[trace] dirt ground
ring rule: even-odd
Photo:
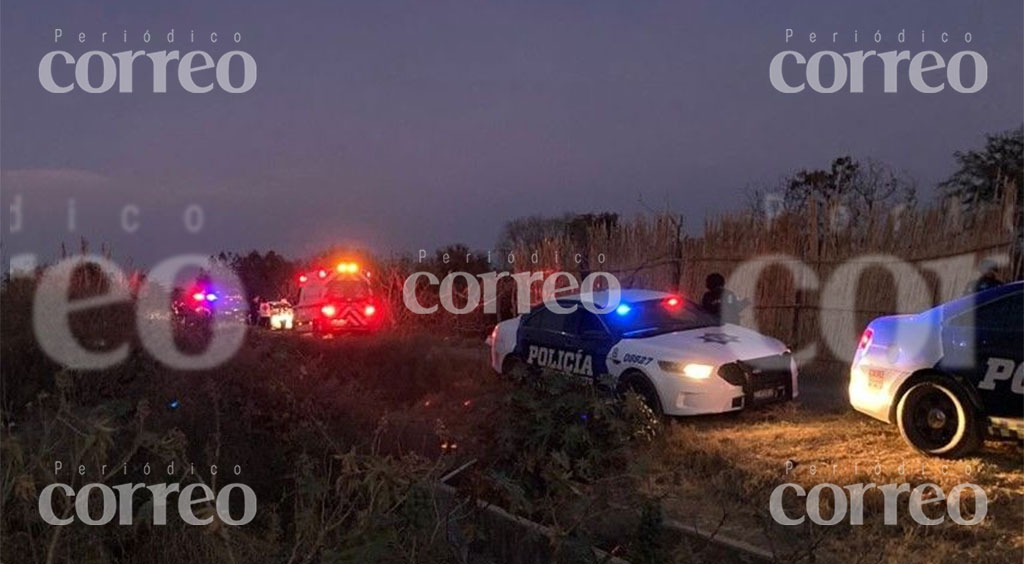
[[[661,497],[667,518],[684,526],[746,542],[784,562],[817,561],[869,563],[894,562],[1020,562],[1024,549],[1024,453],[1017,443],[988,441],[982,450],[968,458],[952,460],[924,457],[907,446],[895,428],[853,411],[848,405],[845,370],[839,365],[823,363],[802,368],[799,399],[789,404],[735,414],[673,419],[666,424],[663,439],[652,447],[654,460],[646,478],[649,493]],[[774,523],[768,512],[771,490],[790,481],[808,490],[825,481],[843,487],[853,484],[937,484],[946,493],[963,482],[979,485],[987,497],[987,516],[978,526],[958,526],[947,516],[941,525],[920,526],[908,515],[908,494],[900,494],[895,525],[884,525],[884,501],[878,489],[864,494],[864,525],[850,525],[847,518],[832,526],[805,524],[785,528]],[[431,353],[449,359],[462,375],[437,394],[427,394],[416,408],[396,417],[394,428],[409,445],[433,443],[422,430],[434,421],[445,420],[450,428],[444,429],[467,457],[474,451],[471,415],[501,395],[487,363],[487,349],[476,340],[455,338]],[[807,513],[802,503],[791,495],[786,498],[788,514],[794,517]],[[966,491],[960,504],[966,519],[974,513],[976,500]],[[826,491],[821,500],[823,517],[831,516],[833,503]],[[925,514],[935,517],[946,514],[932,506]]]
[[[784,562],[817,561],[869,563],[894,562],[1020,562],[1024,551],[1024,453],[1018,443],[990,441],[975,455],[959,460],[928,458],[912,450],[901,438],[896,428],[853,411],[848,405],[845,370],[839,365],[822,364],[802,369],[799,400],[789,404],[728,415],[673,419],[666,424],[663,440],[654,445],[654,462],[646,479],[650,493],[661,497],[667,518],[684,526],[746,542]],[[832,526],[812,525],[808,519],[800,526],[783,527],[774,523],[768,512],[771,490],[788,481],[808,490],[824,482],[843,487],[853,484],[936,484],[946,493],[962,482],[976,484],[986,493],[987,515],[979,525],[961,526],[946,516],[940,525],[922,526],[910,518],[906,493],[898,497],[896,525],[884,524],[884,499],[877,489],[864,494],[864,525],[851,525],[847,518]],[[461,384],[456,399],[443,394],[425,399],[422,411],[457,423],[460,410],[494,399],[485,348],[469,340],[456,342],[447,352],[462,363],[479,363],[481,380]],[[964,518],[974,515],[977,500],[966,490],[960,504]],[[802,500],[785,497],[789,516],[806,515]],[[821,515],[831,517],[833,504],[827,491],[821,497]],[[945,516],[940,503],[925,512],[930,517]],[[452,432],[461,435],[455,423]]]

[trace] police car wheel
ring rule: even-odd
[[[947,378],[935,376],[914,385],[901,397],[897,407],[897,423],[902,436],[916,450],[929,455],[954,458],[962,456],[977,448],[982,440],[976,412],[958,384]]]
[[[643,400],[644,405],[648,407],[655,417],[661,417],[663,412],[657,392],[652,384],[646,378],[637,376],[628,380],[624,391],[631,391],[640,396]]]
[[[529,374],[529,366],[519,358],[511,354],[507,355],[502,364],[501,376],[510,379],[517,381],[526,378]]]

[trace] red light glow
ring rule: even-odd
[[[372,316],[376,313],[376,309],[374,305],[369,305],[365,306],[364,311],[365,316]]]
[[[333,305],[330,304],[322,306],[321,311],[322,314],[327,317],[334,317],[337,313],[337,308]]]
[[[872,340],[873,336],[873,330],[868,327],[863,333],[858,344],[858,350],[865,350],[870,344]]]

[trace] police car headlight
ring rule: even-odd
[[[706,379],[710,377],[713,371],[713,366],[709,365],[694,363],[689,363],[666,361],[659,361],[659,366],[663,371],[672,373],[681,374],[687,377],[695,379]]]

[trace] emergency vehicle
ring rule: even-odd
[[[742,410],[747,407],[789,400],[798,395],[796,364],[786,345],[777,340],[734,324],[723,324],[691,301],[673,294],[648,290],[624,289],[617,304],[610,304],[609,292],[597,292],[584,296],[594,304],[593,310],[612,310],[598,315],[584,308],[581,294],[557,298],[560,307],[576,307],[572,313],[558,313],[541,304],[528,313],[497,324],[489,338],[492,368],[500,374],[538,375],[546,372],[565,374],[590,379],[597,385],[617,392],[636,391],[656,414],[677,415],[711,414]]]
[[[1024,436],[1024,282],[1015,282],[963,297],[917,314],[881,317],[871,322],[861,336],[850,370],[849,397],[854,409],[884,422],[897,424],[904,439],[918,451],[931,455],[950,457],[963,456],[978,447],[987,433],[995,437],[1018,438]]]
[[[322,336],[341,333],[377,331],[383,327],[384,314],[382,302],[375,297],[370,282],[370,273],[354,262],[341,262],[333,268],[322,268],[300,275],[298,298],[295,305],[293,326],[296,331]]]
[[[258,325],[274,330],[290,330],[293,328],[294,316],[294,311],[288,300],[280,300],[265,302],[261,302],[258,309],[259,321]]]
[[[241,295],[233,294],[223,295],[207,282],[198,282],[186,290],[176,289],[172,296],[172,311],[177,321],[188,325],[206,323],[215,316],[220,320],[244,323],[247,314],[245,302]]]

